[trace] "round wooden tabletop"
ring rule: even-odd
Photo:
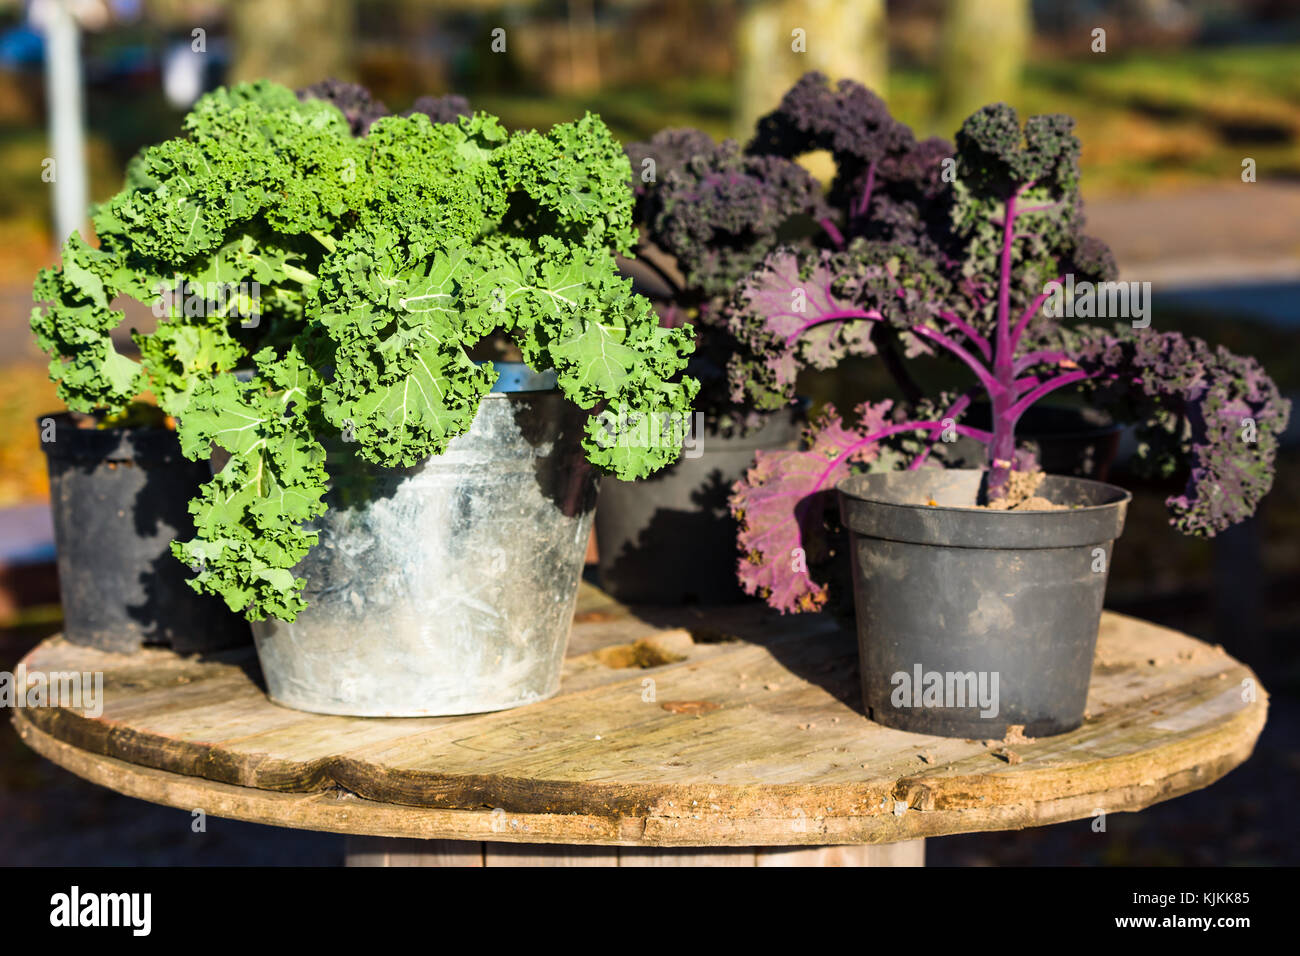
[[[883,728],[860,712],[855,636],[824,616],[779,617],[760,607],[629,610],[584,585],[558,697],[519,709],[466,717],[370,719],[315,715],[279,707],[265,698],[252,648],[188,659],[160,649],[119,656],[49,638],[20,665],[29,682],[57,672],[103,672],[102,701],[14,708],[13,722],[29,746],[80,776],[134,797],[222,817],[339,833],[448,840],[643,846],[762,846],[890,843],[952,833],[1028,827],[1143,807],[1208,785],[1248,758],[1266,719],[1267,696],[1251,671],[1216,647],[1133,618],[1107,613],[1102,621],[1084,726],[1052,738],[978,741],[932,737]]]

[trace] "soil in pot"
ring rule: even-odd
[[[1057,510],[1000,510],[978,507],[983,470],[927,469],[850,477],[839,485],[841,515],[849,533],[864,704],[873,721],[903,730],[968,738],[1000,738],[1015,724],[1032,738],[1066,732],[1082,722],[1113,542],[1121,534],[1129,494],[1119,487],[1083,479],[1048,476],[1035,491]]]
[[[187,504],[212,475],[207,461],[190,461],[182,455],[175,431],[159,427],[96,427],[93,417],[64,413],[41,417],[37,422],[48,466],[65,639],[113,652],[134,652],[144,645],[166,645],[181,653],[204,652],[249,642],[249,625],[218,598],[197,593],[186,584],[191,572],[170,553],[170,542],[195,534]]]
[[[756,450],[794,447],[806,417],[801,405],[773,413],[761,427],[747,435],[724,436],[707,424],[680,461],[648,478],[631,483],[608,479],[601,483],[595,520],[600,587],[624,603],[661,604],[726,604],[748,599],[736,579],[737,527],[727,504],[733,486],[752,465]]]

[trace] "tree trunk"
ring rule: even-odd
[[[744,5],[737,27],[738,58],[737,73],[738,90],[734,134],[743,143],[751,137],[756,120],[777,106],[782,95],[806,72],[819,69],[833,81],[843,78],[856,79],[883,96],[888,66],[885,8],[884,0],[752,0]]]
[[[593,0],[567,0],[568,23],[569,75],[565,92],[576,93],[592,93],[600,90],[601,78],[599,63],[599,38]]]
[[[349,79],[353,77],[351,58],[355,21],[353,4],[347,0],[232,0],[229,7],[233,52],[229,81],[235,83],[265,78],[296,89],[327,78]]]
[[[939,84],[934,131],[950,140],[966,116],[985,105],[1012,99],[1017,93],[1024,60],[1032,29],[1029,0],[947,0],[939,41]]]

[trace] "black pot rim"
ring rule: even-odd
[[[1075,514],[1107,510],[1131,500],[1132,496],[1126,489],[1110,483],[1064,475],[1048,474],[1045,483],[1055,480],[1094,486],[1098,489],[1112,489],[1120,495],[1113,500],[1097,504],[1072,507],[1067,511],[1007,511],[965,506],[913,504],[870,495],[850,486],[856,480],[877,478],[882,475],[900,475],[911,474],[921,476],[925,473],[919,470],[912,472],[887,472],[853,475],[841,480],[836,487],[843,495],[861,501],[893,507],[925,510],[929,512],[948,512],[1016,517]],[[976,472],[983,475],[988,469],[942,469],[947,472]]]
[[[964,506],[923,504],[896,500],[897,494],[888,497],[871,486],[932,484],[946,477],[977,488],[986,469],[928,469],[915,471],[852,475],[837,484],[842,519],[847,528],[857,534],[905,542],[938,546],[995,549],[1040,549],[1105,543],[1119,537],[1131,494],[1119,486],[1093,480],[1048,474],[1043,490],[1051,501],[1055,490],[1062,496],[1079,495],[1098,499],[1097,503],[1050,511],[1006,511]]]
[[[34,421],[39,433],[43,433],[46,420],[54,420],[54,442],[41,441],[41,449],[47,457],[92,463],[103,462],[160,463],[184,460],[176,432],[170,429],[139,425],[119,426],[103,429],[89,429],[77,427],[76,416],[81,413],[63,411],[38,415]]]

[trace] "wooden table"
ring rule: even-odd
[[[779,617],[756,605],[719,609],[628,609],[584,585],[559,697],[516,710],[455,718],[373,719],[313,715],[275,706],[264,697],[252,648],[199,659],[151,649],[132,656],[103,653],[51,637],[22,662],[28,672],[103,672],[104,712],[96,719],[71,706],[14,709],[13,720],[22,738],[39,753],[88,780],[155,803],[241,820],[348,834],[351,863],[513,865],[920,865],[924,838],[962,832],[1021,828],[1134,810],[1208,785],[1248,758],[1265,721],[1268,698],[1251,671],[1221,650],[1176,632],[1117,614],[1103,615],[1085,724],[1073,733],[1030,741],[976,741],[933,737],[881,728],[860,713],[854,635],[825,616]]]

